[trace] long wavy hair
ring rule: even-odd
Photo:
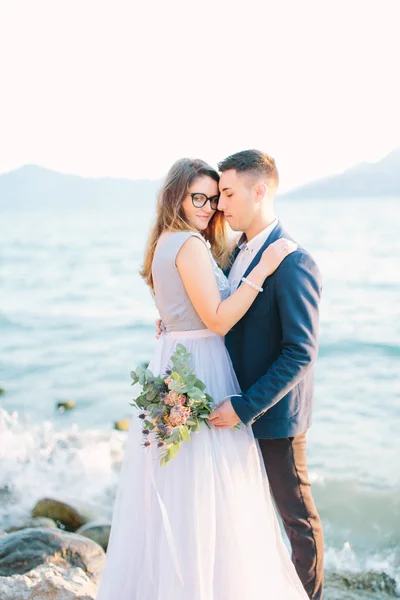
[[[183,210],[182,203],[186,196],[190,187],[197,178],[208,176],[218,183],[220,178],[218,172],[205,162],[199,159],[182,158],[173,164],[166,177],[158,197],[155,222],[150,233],[145,251],[144,262],[140,274],[149,286],[153,289],[152,265],[157,242],[164,231],[174,232],[179,231],[197,231],[187,221]],[[201,234],[211,243],[211,250],[216,261],[222,269],[229,264],[229,247],[225,219],[223,213],[217,210],[211,219],[206,229]]]

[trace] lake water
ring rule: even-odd
[[[0,397],[0,529],[30,510],[37,499],[45,495],[83,499],[97,505],[99,513],[110,515],[126,433],[113,431],[113,421],[130,415],[130,369],[149,358],[155,343],[154,321],[156,314],[150,295],[137,273],[152,215],[152,206],[119,204],[62,210],[43,207],[4,210],[0,216],[0,352],[0,386],[6,390]],[[316,501],[323,519],[326,541],[326,562],[328,571],[384,571],[400,583],[400,372],[400,199],[293,201],[277,200],[277,214],[289,231],[315,256],[323,274],[324,284],[321,317],[320,353],[316,368],[316,393],[314,423],[309,432],[309,463]],[[57,400],[75,399],[76,409],[62,414],[55,409]]]

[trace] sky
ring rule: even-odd
[[[280,173],[282,191],[320,177],[339,172],[361,161],[377,161],[400,145],[398,65],[400,53],[398,27],[400,8],[399,0],[274,1],[176,0],[145,2],[114,0],[0,0],[0,174],[27,164],[36,164],[62,172],[98,177],[161,178],[176,159],[185,156],[200,157],[214,165],[229,154],[248,148],[260,148],[275,157]]]

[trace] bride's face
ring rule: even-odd
[[[205,230],[216,211],[211,208],[217,206],[219,194],[218,183],[208,176],[203,176],[196,179],[189,188],[188,194],[182,203],[182,207],[187,221],[190,225],[199,231]],[[210,200],[205,201],[208,197]],[[206,201],[202,207],[201,205]]]

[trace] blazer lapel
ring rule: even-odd
[[[271,233],[257,254],[256,254],[243,276],[247,277],[254,267],[260,262],[262,254],[268,247],[271,244],[275,241],[284,236],[284,230],[279,220],[277,224]],[[244,282],[240,281],[239,286]]]

